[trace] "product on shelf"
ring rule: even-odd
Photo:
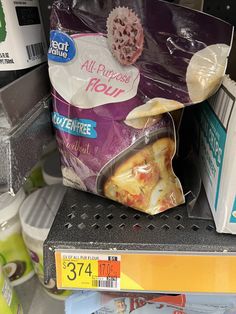
[[[47,47],[43,27],[41,23],[40,9],[38,0],[13,1],[1,0],[0,5],[0,78],[1,76],[0,87],[1,87],[9,83],[25,73],[28,68],[35,66],[45,61],[46,61],[46,51]]]
[[[60,163],[60,156],[58,150],[56,150],[48,155],[43,162],[42,170],[42,174],[45,182],[47,185],[62,184],[62,175]]]
[[[198,165],[202,179],[218,232],[232,233],[236,235],[236,160],[235,156],[236,130],[236,83],[225,76],[222,86],[217,93],[206,102],[201,105],[194,114],[195,122],[195,128],[199,138],[196,138],[195,145],[195,149],[198,159]]]
[[[174,110],[204,100],[218,89],[225,71],[232,38],[232,26],[206,14],[161,1],[150,2],[145,0],[140,4],[130,0],[127,7],[115,6],[115,1],[108,1],[103,6],[97,1],[82,2],[77,1],[68,5],[58,0],[52,8],[50,44],[48,53],[50,78],[54,89],[54,110],[52,119],[56,132],[57,141],[62,158],[62,172],[64,179],[64,184],[109,198],[136,209],[153,215],[183,203],[184,199],[181,185],[172,168],[172,159],[175,153],[175,133],[172,120],[165,112]],[[207,30],[201,26],[208,25]]]
[[[8,192],[0,195],[0,265],[2,265],[12,285],[18,285],[22,283],[31,278],[34,274],[34,272],[30,257],[28,253],[22,237],[21,231],[21,227],[19,218],[18,214],[20,206],[24,200],[25,196],[23,189],[21,189],[15,196],[11,196]]]
[[[14,290],[10,284],[0,264],[0,313],[3,314],[23,314],[23,310],[15,291]]]
[[[70,295],[70,291],[58,290],[54,280],[50,279],[47,285],[44,284],[43,252],[43,243],[47,236],[53,221],[64,195],[66,188],[61,185],[54,185],[37,190],[28,196],[21,206],[20,211],[20,218],[22,226],[23,236],[26,245],[30,254],[33,263],[34,269],[41,283],[44,287],[46,292],[53,297],[57,299],[63,299],[69,295]]]
[[[198,295],[184,294],[176,295],[145,293],[147,294],[135,293],[120,293],[90,292],[79,292],[69,297],[66,301],[66,314],[74,314],[78,313],[78,308],[82,314],[110,314],[114,313],[127,314],[131,313],[134,314],[158,314],[156,313],[165,314],[218,314],[235,313],[236,309],[236,305],[235,296],[219,295],[220,296],[208,295]]]

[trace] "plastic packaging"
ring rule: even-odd
[[[11,196],[8,192],[0,195],[0,265],[2,265],[12,285],[18,285],[22,283],[31,278],[34,274],[34,272],[30,257],[28,253],[21,234],[21,227],[19,218],[18,214],[19,208],[25,197],[25,192],[21,189],[15,196]]]
[[[0,265],[0,308],[1,314],[23,314],[23,310],[21,305],[16,294],[16,293],[10,284],[8,280],[3,271],[2,267]]]
[[[234,313],[233,311],[236,305],[235,296],[220,295],[216,296],[212,295],[194,295],[190,294],[186,295],[185,294],[175,295],[145,293],[147,294],[135,293],[120,293],[90,292],[80,292],[74,294],[66,300],[66,314],[78,314],[78,308],[80,312],[84,314],[106,314],[119,313],[126,314],[130,313],[135,314],[157,314],[155,313],[166,314],[219,314]]]
[[[48,53],[50,78],[54,89],[54,112],[52,118],[61,155],[64,184],[103,196],[153,215],[183,203],[184,197],[180,183],[172,168],[172,161],[176,148],[175,132],[172,120],[166,113],[203,100],[216,91],[221,82],[226,66],[232,38],[232,28],[229,24],[202,13],[161,1],[150,2],[146,0],[140,1],[109,1],[103,2],[78,0],[73,2],[55,1],[52,11],[50,45]],[[209,27],[203,29],[202,24]]]
[[[22,226],[23,236],[26,245],[29,251],[35,271],[41,283],[44,287],[46,292],[51,296],[57,299],[63,299],[69,295],[70,295],[70,291],[58,290],[54,280],[50,279],[47,285],[44,284],[43,252],[43,243],[47,236],[53,221],[64,195],[66,188],[60,185],[54,185],[49,187],[45,187],[36,191],[27,197],[20,209],[20,218]]]

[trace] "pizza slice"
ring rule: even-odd
[[[175,142],[170,138],[162,138],[146,146],[121,163],[115,170],[112,176],[108,178],[104,185],[104,195],[109,198],[131,207],[150,214],[154,214],[182,203],[184,200],[181,186],[179,181],[173,173],[171,162],[175,149]]]

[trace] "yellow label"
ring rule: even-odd
[[[125,290],[134,291],[158,291],[171,292],[175,291],[193,293],[236,293],[236,287],[235,283],[236,273],[236,256],[230,255],[208,255],[155,254],[125,254],[119,255],[109,254],[70,253],[55,251],[57,287],[60,289],[76,288],[87,289]],[[77,263],[85,263],[79,275],[80,267]],[[87,266],[91,263],[91,268]],[[77,265],[69,264],[71,262]],[[90,271],[92,272],[90,277]]]
[[[58,288],[69,289],[77,288],[82,289],[116,289],[114,290],[120,289],[120,256],[101,255],[81,253],[69,254],[62,252],[56,252],[55,256],[56,258],[57,286]]]
[[[62,282],[62,286],[65,287],[78,288],[76,287],[88,289],[95,288],[97,284],[98,272],[98,261],[94,260],[75,259],[71,258],[70,259],[62,259],[61,278]]]

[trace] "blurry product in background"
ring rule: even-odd
[[[0,5],[0,79],[0,87],[4,86],[27,72],[27,69],[46,61],[46,54],[47,46],[43,27],[41,21],[41,17],[39,5],[39,0],[33,0],[17,1],[9,0],[1,0]]]
[[[46,238],[65,193],[66,188],[61,185],[53,185],[51,186],[42,188],[29,195],[23,203],[20,209],[20,218],[22,226],[24,240],[30,254],[35,271],[41,283],[44,287],[46,292],[51,296],[57,299],[65,299],[71,292],[57,289],[55,281],[53,279],[49,280],[48,285],[44,284],[43,250],[43,243]]]
[[[220,296],[208,295],[196,295],[186,294],[175,295],[147,293],[119,293],[93,292],[78,292],[71,296],[66,301],[66,314],[75,314],[79,313],[88,314],[113,314],[117,313],[126,314],[130,313],[135,314],[154,314],[158,313],[163,314],[225,314],[235,309],[236,304],[236,300],[235,296],[219,295]]]
[[[62,175],[61,171],[59,153],[57,149],[55,140],[47,145],[44,150],[44,153],[40,160],[37,164],[31,171],[29,177],[28,175],[24,185],[24,189],[27,195],[28,195],[40,188],[47,186],[47,185],[62,184]]]
[[[31,278],[34,274],[34,272],[30,257],[28,253],[22,237],[21,231],[21,227],[19,218],[18,213],[20,206],[24,200],[25,196],[23,189],[21,189],[15,196],[11,196],[8,192],[0,195],[0,262],[12,285],[18,285],[22,283]]]
[[[195,140],[193,144],[198,158],[197,166],[198,166],[215,222],[216,226],[218,232],[231,233],[236,234],[236,160],[235,156],[236,152],[236,87],[236,83],[225,76],[223,84],[219,91],[207,101],[197,108],[193,119],[195,119]]]
[[[166,1],[170,2],[193,9],[197,10],[201,10],[202,12],[204,0],[168,0]]]
[[[42,172],[43,178],[45,182],[47,185],[62,184],[62,175],[60,161],[60,156],[58,150],[55,150],[55,151],[51,153],[46,156],[44,162],[43,160]]]
[[[32,170],[29,176],[28,176],[24,185],[24,189],[27,196],[28,195],[40,188],[44,187],[46,184],[43,178],[41,162],[39,162]]]
[[[23,314],[23,310],[15,291],[14,290],[11,285],[3,271],[3,270],[0,264],[0,313],[3,314]]]

